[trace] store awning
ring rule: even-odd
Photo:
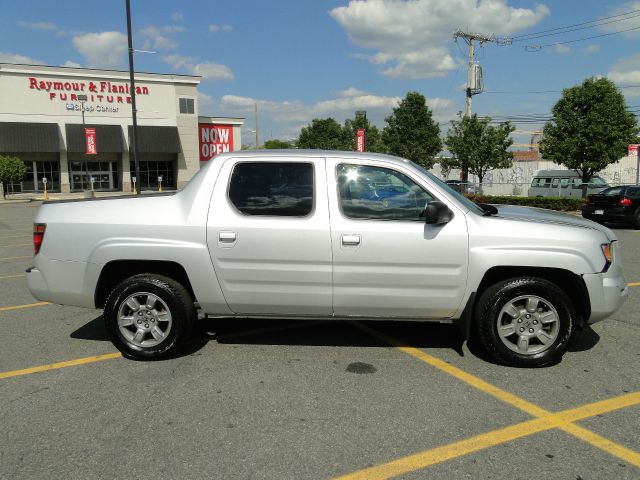
[[[29,123],[7,122],[0,122],[0,152],[6,153],[41,152],[60,152],[60,137],[58,124],[52,123]]]
[[[137,140],[138,152],[143,153],[177,153],[181,152],[180,142],[177,127],[173,126],[138,126],[137,130],[138,136]],[[128,130],[129,136],[129,148],[131,152],[133,148],[132,136],[133,127],[129,126]]]
[[[84,153],[86,149],[86,144],[84,128],[94,128],[96,131],[96,147],[98,153],[120,153],[125,150],[122,129],[120,125],[111,125],[75,124],[66,124],[66,133],[67,151],[73,153]]]

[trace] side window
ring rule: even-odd
[[[236,165],[231,176],[228,195],[231,202],[242,214],[256,216],[276,216],[301,217],[309,215],[313,211],[314,195],[313,181],[314,177],[313,165],[309,163],[269,162],[243,162]]]
[[[558,188],[558,186],[560,183],[560,179],[558,178],[553,178],[551,184],[552,188]]]
[[[179,98],[179,112],[182,114],[193,114],[195,113],[194,104],[194,99],[192,98]]]
[[[582,185],[582,179],[580,178],[572,178],[572,180],[571,181],[573,186],[577,188],[578,187],[581,185]]]
[[[422,221],[420,216],[427,203],[435,199],[404,174],[388,168],[348,164],[339,164],[337,168],[338,190],[340,207],[344,215],[350,218],[357,219],[400,220]]]
[[[569,184],[569,178],[562,178],[560,181],[561,188],[568,188]]]
[[[549,178],[540,178],[539,181],[540,182],[539,185],[541,188],[546,188],[550,187],[551,181],[551,179]]]

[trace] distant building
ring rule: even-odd
[[[11,185],[15,192],[35,192],[43,190],[43,178],[47,178],[47,186],[50,191],[68,192],[86,190],[93,178],[95,191],[131,191],[135,169],[133,161],[131,96],[128,72],[107,70],[9,64],[0,64],[0,155],[13,155],[22,159],[28,168],[24,181]],[[158,177],[162,177],[163,188],[180,188],[199,170],[201,162],[209,160],[214,152],[239,150],[241,146],[240,128],[244,119],[217,117],[199,117],[197,88],[201,77],[194,76],[136,72],[136,95],[138,127],[138,156],[141,177],[136,179],[142,189],[156,189],[158,184]]]

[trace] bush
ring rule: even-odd
[[[563,197],[526,197],[504,196],[467,195],[468,198],[477,203],[498,204],[517,205],[541,208],[559,211],[578,211],[584,203],[583,199]]]

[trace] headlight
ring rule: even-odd
[[[613,261],[613,243],[607,243],[601,245],[601,248],[606,261],[604,266],[602,272],[606,272]]]

